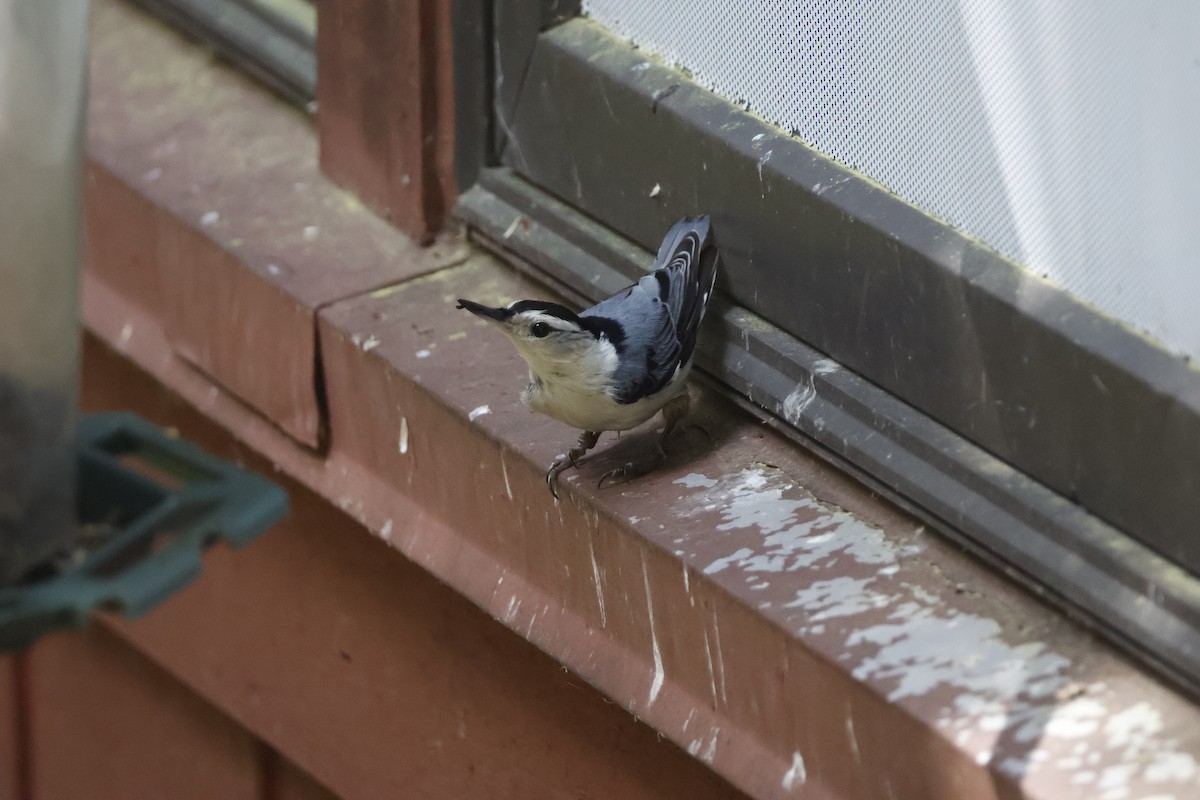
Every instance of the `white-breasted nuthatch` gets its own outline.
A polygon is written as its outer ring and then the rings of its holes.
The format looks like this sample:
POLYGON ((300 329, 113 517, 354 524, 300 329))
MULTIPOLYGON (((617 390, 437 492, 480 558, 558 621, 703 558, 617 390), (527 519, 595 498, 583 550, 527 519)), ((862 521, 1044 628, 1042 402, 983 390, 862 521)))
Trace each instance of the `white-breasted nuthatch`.
MULTIPOLYGON (((666 234, 654 263, 654 271, 632 285, 578 314, 556 303, 524 299, 496 309, 460 298, 457 306, 494 323, 512 341, 529 368, 530 381, 520 397, 528 407, 583 431, 574 447, 554 460, 546 475, 547 485, 557 499, 557 476, 595 446, 602 431, 624 431, 640 425, 661 410, 666 424, 657 444, 658 458, 665 457, 664 443, 690 408, 686 382, 692 366, 697 331, 713 289, 719 259, 707 216, 679 220, 666 234)), ((600 480, 624 481, 646 470, 629 464, 606 473, 600 480)))

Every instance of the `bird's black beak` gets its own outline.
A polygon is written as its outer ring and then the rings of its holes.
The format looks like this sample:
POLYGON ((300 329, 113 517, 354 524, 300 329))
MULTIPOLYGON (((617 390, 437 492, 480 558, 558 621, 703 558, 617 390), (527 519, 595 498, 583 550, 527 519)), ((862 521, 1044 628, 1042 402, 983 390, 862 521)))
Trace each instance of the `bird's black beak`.
POLYGON ((493 308, 467 300, 459 298, 456 308, 467 310, 476 315, 483 318, 498 322, 506 321, 513 314, 508 308, 493 308))

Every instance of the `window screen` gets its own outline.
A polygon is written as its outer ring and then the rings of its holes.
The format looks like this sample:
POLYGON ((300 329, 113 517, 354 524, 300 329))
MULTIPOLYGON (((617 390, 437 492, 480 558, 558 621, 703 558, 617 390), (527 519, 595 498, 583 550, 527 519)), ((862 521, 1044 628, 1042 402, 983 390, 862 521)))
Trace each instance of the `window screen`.
POLYGON ((1200 359, 1200 315, 1192 310, 1200 291, 1200 153, 1200 5, 1189 0, 1129 3, 1082 0, 933 0, 921 4, 846 0, 753 2, 749 0, 584 0, 583 11, 627 40, 691 72, 697 81, 794 134, 812 146, 987 244, 1105 312, 1161 341, 1176 352, 1200 359))

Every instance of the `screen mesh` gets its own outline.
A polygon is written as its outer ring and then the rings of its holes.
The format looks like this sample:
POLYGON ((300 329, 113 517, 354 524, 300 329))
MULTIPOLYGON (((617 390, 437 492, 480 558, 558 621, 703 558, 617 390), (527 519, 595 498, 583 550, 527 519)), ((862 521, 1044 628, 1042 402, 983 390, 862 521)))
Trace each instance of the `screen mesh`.
POLYGON ((583 0, 584 11, 618 35, 690 71, 698 82, 794 134, 820 151, 871 178, 1127 324, 1150 334, 1177 352, 1200 358, 1200 30, 1200 3, 1184 0, 1129 3, 1113 0, 932 0, 922 3, 876 0, 658 0, 583 0))

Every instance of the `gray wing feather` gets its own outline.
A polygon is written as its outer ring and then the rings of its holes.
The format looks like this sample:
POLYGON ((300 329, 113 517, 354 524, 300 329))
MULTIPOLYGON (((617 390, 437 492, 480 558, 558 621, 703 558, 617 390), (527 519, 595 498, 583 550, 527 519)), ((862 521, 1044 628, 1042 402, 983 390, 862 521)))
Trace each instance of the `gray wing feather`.
POLYGON ((660 391, 670 382, 678 369, 692 358, 697 333, 714 285, 718 256, 708 216, 680 220, 667 232, 654 263, 654 271, 631 286, 581 313, 581 317, 605 317, 619 322, 625 336, 617 344, 622 361, 613 377, 613 396, 618 402, 631 403, 660 391))

